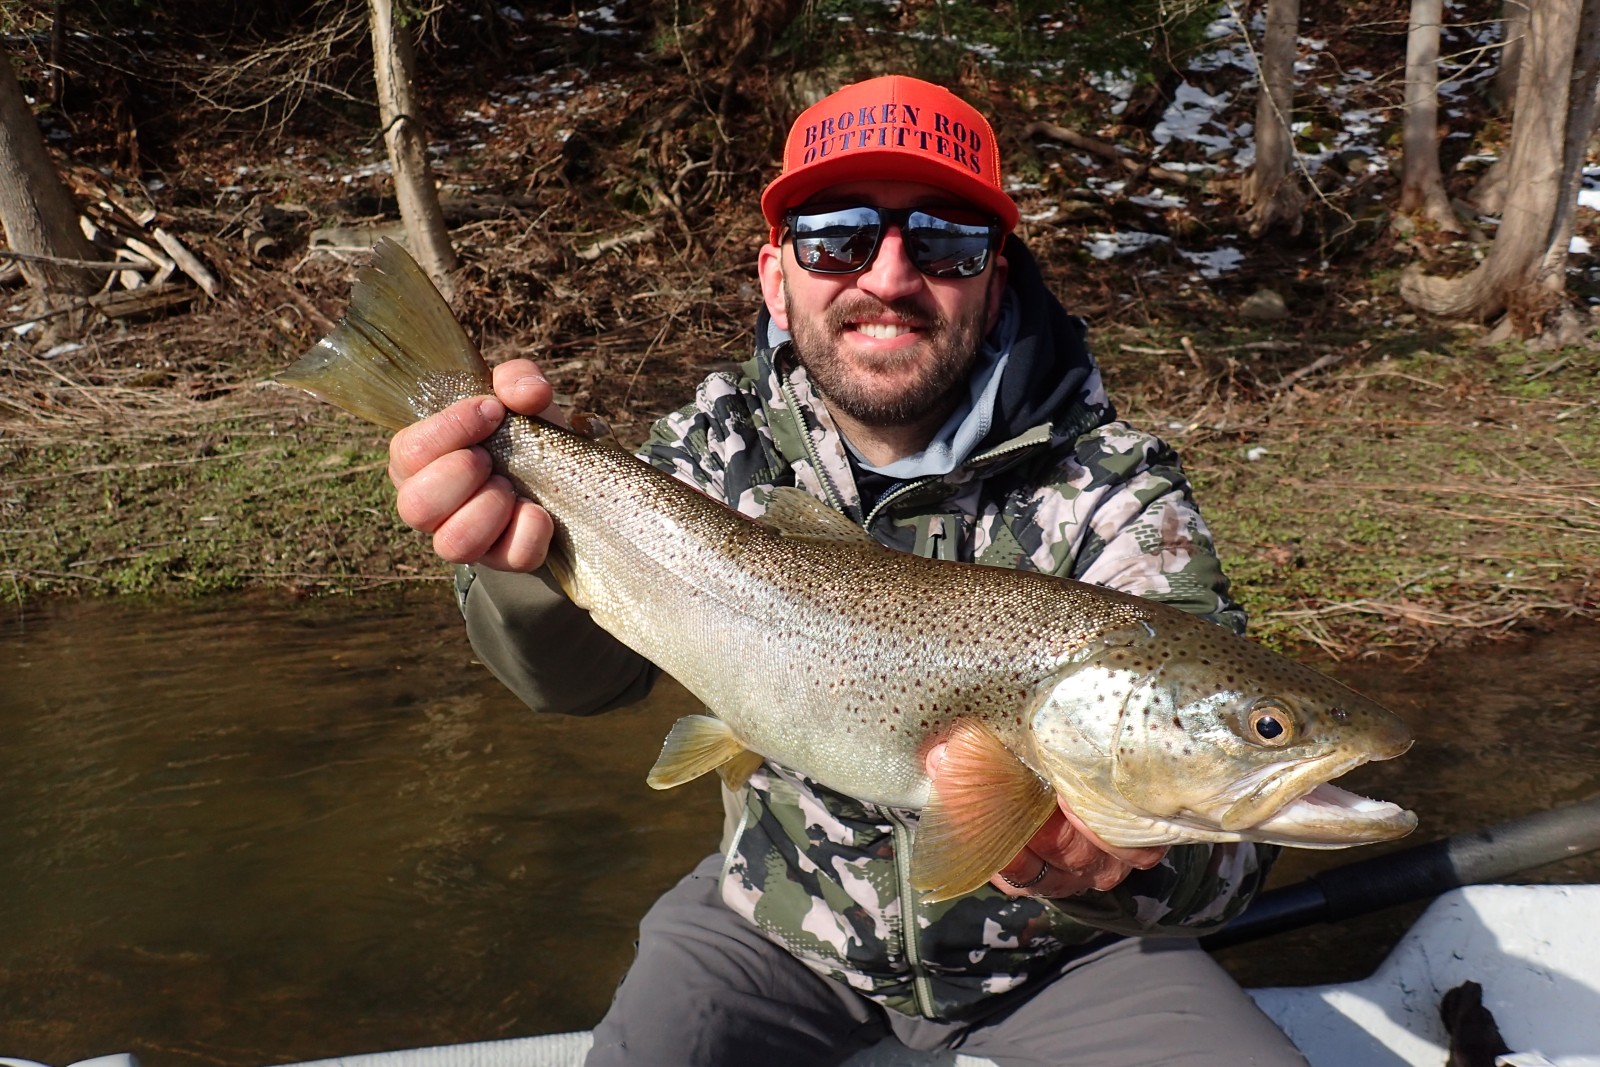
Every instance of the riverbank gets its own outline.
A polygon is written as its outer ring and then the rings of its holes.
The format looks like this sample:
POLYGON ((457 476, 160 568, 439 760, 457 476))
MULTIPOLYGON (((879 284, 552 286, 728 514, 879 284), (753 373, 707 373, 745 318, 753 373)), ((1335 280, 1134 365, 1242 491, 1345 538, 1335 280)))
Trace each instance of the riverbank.
MULTIPOLYGON (((1441 274, 1470 268, 1487 237, 1456 239, 1390 224, 1395 178, 1387 167, 1324 173, 1300 235, 1243 236, 1232 199, 1194 183, 1167 189, 1110 161, 1010 134, 1004 166, 1024 214, 1020 231, 1063 303, 1090 321, 1092 342, 1121 413, 1179 447, 1255 634, 1275 645, 1313 645, 1340 659, 1384 650, 1412 656, 1600 610, 1600 353, 1594 346, 1550 351, 1515 343, 1485 347, 1483 327, 1419 320, 1395 295, 1399 270, 1420 259, 1441 274)), ((222 279, 217 294, 155 318, 101 321, 70 345, 8 330, 0 341, 0 597, 191 596, 246 589, 292 596, 352 596, 399 584, 444 585, 446 568, 394 517, 381 432, 271 382, 340 317, 365 248, 395 225, 380 144, 330 120, 327 128, 283 128, 270 137, 187 129, 161 179, 125 180, 79 165, 73 180, 180 236, 222 279)), ((630 61, 612 67, 484 74, 447 64, 430 90, 446 213, 462 263, 453 303, 488 358, 537 357, 569 407, 601 414, 628 444, 688 397, 709 369, 746 358, 757 299, 752 257, 767 233, 753 205, 773 163, 764 144, 717 141, 686 103, 694 89, 677 66, 630 61), (711 153, 723 166, 690 192, 645 188, 658 169, 711 153)), ((1002 131, 1028 131, 1040 120, 1110 115, 1111 101, 1078 97, 1066 82, 1020 99, 995 87, 986 101, 1002 131)), ((1594 287, 1590 257, 1573 255, 1574 296, 1594 287)), ((1219 122, 1248 120, 1242 93, 1219 122)), ((1580 230, 1599 240, 1593 211, 1580 211, 1580 230)), ((1469 111, 1451 115, 1477 138, 1469 111)))
MULTIPOLYGON (((1276 644, 1311 643, 1340 659, 1384 649, 1408 654, 1505 634, 1600 609, 1600 356, 1589 350, 1541 354, 1518 346, 1478 348, 1470 331, 1442 333, 1403 323, 1322 341, 1229 328, 1190 335, 1114 322, 1096 330, 1096 348, 1123 414, 1178 444, 1256 635, 1276 644)), ((251 588, 299 596, 351 596, 398 583, 443 583, 445 571, 421 537, 398 524, 384 470, 385 434, 267 380, 296 354, 282 342, 253 349, 254 360, 211 363, 203 350, 179 363, 155 325, 47 360, 33 355, 12 363, 0 439, 0 587, 7 599, 89 595, 189 596, 251 588)), ((595 377, 575 344, 546 365, 563 392, 600 405, 627 441, 689 391, 704 368, 687 358, 670 374, 595 377)), ((347 264, 335 264, 322 291, 330 307, 347 296, 347 264)), ((230 311, 214 308, 219 333, 230 311)))

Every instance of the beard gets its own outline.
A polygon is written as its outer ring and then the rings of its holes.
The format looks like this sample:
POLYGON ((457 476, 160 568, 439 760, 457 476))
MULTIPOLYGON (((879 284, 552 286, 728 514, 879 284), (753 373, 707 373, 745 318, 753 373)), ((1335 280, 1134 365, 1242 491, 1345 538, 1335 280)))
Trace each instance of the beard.
MULTIPOLYGON (((968 374, 975 363, 989 316, 989 298, 954 320, 926 309, 910 297, 887 304, 862 294, 855 300, 833 304, 819 317, 791 316, 790 331, 795 356, 829 406, 866 425, 909 426, 954 410, 966 388, 968 374), (902 352, 860 359, 841 353, 841 334, 849 323, 881 317, 885 311, 923 331, 921 343, 902 352)), ((784 297, 791 308, 786 284, 784 297)))

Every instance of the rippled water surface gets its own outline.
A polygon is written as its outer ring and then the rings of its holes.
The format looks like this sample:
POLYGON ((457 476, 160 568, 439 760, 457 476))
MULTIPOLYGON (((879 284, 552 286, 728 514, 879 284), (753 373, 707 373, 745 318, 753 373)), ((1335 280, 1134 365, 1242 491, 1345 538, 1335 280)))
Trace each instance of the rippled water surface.
MULTIPOLYGON (((389 603, 233 601, 201 607, 84 602, 41 607, 0 619, 0 732, 7 769, 0 777, 0 1054, 57 1063, 113 1051, 136 1051, 147 1065, 264 1065, 346 1053, 584 1028, 595 1022, 631 955, 635 924, 652 899, 715 845, 721 809, 711 781, 657 794, 642 782, 670 722, 695 706, 676 685, 661 685, 649 705, 583 721, 535 715, 474 664, 447 594, 435 587, 389 603)), ((1359 771, 1355 787, 1417 808, 1429 838, 1600 793, 1600 627, 1588 626, 1432 660, 1420 671, 1360 666, 1337 672, 1410 720, 1420 742, 1403 760, 1359 771)), ((1365 973, 1408 919, 1408 908, 1226 951, 1224 962, 1253 984, 1329 980, 1365 973)), ((1539 869, 1529 880, 1600 881, 1600 860, 1592 856, 1539 869)), ((1338 854, 1295 852, 1280 866, 1280 882, 1341 860, 1338 854)))

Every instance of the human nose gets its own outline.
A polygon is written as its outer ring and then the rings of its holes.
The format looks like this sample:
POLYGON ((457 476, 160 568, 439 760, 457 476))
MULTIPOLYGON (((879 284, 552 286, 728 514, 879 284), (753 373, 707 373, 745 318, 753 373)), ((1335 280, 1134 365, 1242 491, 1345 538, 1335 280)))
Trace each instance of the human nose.
POLYGON ((893 225, 886 228, 874 258, 857 277, 856 287, 886 302, 910 294, 923 286, 923 275, 911 261, 900 226, 893 225))

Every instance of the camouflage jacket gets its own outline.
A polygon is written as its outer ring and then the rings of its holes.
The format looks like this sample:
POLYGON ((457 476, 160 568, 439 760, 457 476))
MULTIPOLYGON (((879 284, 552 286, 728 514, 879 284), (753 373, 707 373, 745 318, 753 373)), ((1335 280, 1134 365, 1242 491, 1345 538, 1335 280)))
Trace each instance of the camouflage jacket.
MULTIPOLYGON (((711 375, 688 406, 660 421, 640 454, 647 461, 751 516, 762 515, 773 487, 798 486, 860 523, 881 543, 928 556, 1048 572, 1160 599, 1242 632, 1243 624, 1176 456, 1166 444, 1117 420, 1084 340, 1084 327, 1050 295, 1026 249, 1013 238, 1006 249, 1021 324, 995 398, 992 428, 972 456, 947 475, 898 483, 857 469, 837 428, 785 346, 761 347, 736 373, 711 375)), ((1050 972, 1105 933, 1194 936, 1215 929, 1240 910, 1260 885, 1275 849, 1244 844, 1176 846, 1156 869, 1134 872, 1116 890, 1055 901, 1009 898, 988 886, 951 901, 926 906, 908 885, 905 861, 917 815, 862 803, 768 762, 730 803, 722 889, 725 902, 810 966, 901 1012, 954 1020, 975 1012, 986 999, 1050 972)), ((543 577, 486 572, 458 586, 472 644, 487 667, 533 707, 584 715, 638 700, 659 671, 596 627, 543 577)), ((768 337, 764 314, 756 336, 768 337)))
MULTIPOLYGON (((1226 596, 1227 584, 1177 458, 1166 444, 1117 420, 1082 338, 1082 323, 1065 315, 1049 294, 1026 294, 1049 313, 1024 312, 1057 352, 1046 362, 1051 383, 1071 382, 1033 422, 991 433, 975 455, 948 475, 888 485, 869 505, 843 439, 785 346, 761 350, 735 374, 715 374, 702 384, 693 403, 658 423, 641 456, 752 517, 762 514, 773 487, 796 485, 858 521, 881 543, 927 556, 1043 571, 1150 596, 1242 631, 1243 615, 1226 596)), ((1058 901, 1011 899, 988 886, 952 901, 926 906, 908 885, 904 859, 917 822, 915 813, 863 804, 769 761, 745 787, 724 845, 723 899, 808 965, 899 1011, 950 1020, 972 1012, 985 997, 1020 986, 1104 933, 1197 935, 1214 929, 1238 912, 1258 888, 1274 850, 1246 844, 1175 846, 1158 868, 1135 872, 1115 890, 1058 901)), ((1038 286, 1036 271, 1011 248, 1014 274, 1038 286)))

